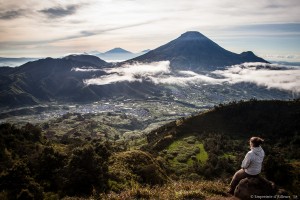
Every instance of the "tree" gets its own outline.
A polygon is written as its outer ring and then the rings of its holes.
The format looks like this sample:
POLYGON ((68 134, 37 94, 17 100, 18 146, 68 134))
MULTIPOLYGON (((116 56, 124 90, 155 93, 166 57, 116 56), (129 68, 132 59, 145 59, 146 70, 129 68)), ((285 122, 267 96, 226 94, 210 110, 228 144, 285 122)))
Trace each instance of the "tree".
POLYGON ((0 187, 1 191, 6 191, 7 193, 7 199, 13 199, 29 197, 34 197, 34 199, 43 199, 43 190, 41 186, 37 183, 34 180, 30 175, 30 171, 24 162, 18 161, 14 163, 14 165, 5 173, 1 174, 0 179, 0 187))
POLYGON ((37 179, 43 183, 45 190, 53 191, 57 191, 59 186, 60 178, 60 174, 66 164, 66 155, 64 155, 56 151, 50 146, 44 148, 38 159, 37 170, 36 168, 37 175, 37 179))
POLYGON ((107 187, 107 177, 106 175, 108 172, 107 160, 100 157, 95 151, 92 146, 88 145, 82 148, 78 148, 74 149, 71 157, 66 168, 65 186, 64 190, 66 194, 71 196, 78 195, 82 196, 86 195, 90 195, 94 189, 99 192, 104 191, 107 187))
POLYGON ((29 123, 26 124, 26 125, 22 127, 22 132, 24 133, 22 133, 26 140, 31 140, 29 141, 36 142, 41 141, 41 129, 37 126, 33 125, 29 123))

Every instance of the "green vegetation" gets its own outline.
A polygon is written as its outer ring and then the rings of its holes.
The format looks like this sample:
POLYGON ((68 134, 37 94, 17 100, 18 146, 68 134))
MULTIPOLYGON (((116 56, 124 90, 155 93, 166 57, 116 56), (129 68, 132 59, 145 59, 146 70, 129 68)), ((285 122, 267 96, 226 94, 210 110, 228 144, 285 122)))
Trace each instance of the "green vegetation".
MULTIPOLYGON (((238 169, 247 151, 249 151, 248 142, 249 138, 254 135, 259 136, 265 139, 265 143, 263 147, 267 155, 265 163, 267 163, 263 173, 266 177, 273 181, 277 184, 292 191, 297 191, 297 183, 299 183, 299 170, 295 170, 295 160, 299 161, 300 157, 299 153, 300 111, 300 100, 288 101, 258 101, 254 99, 247 102, 232 102, 227 105, 220 105, 209 111, 190 117, 178 120, 167 124, 151 132, 147 136, 148 144, 141 148, 154 154, 160 151, 160 155, 168 155, 168 148, 173 147, 177 147, 186 137, 190 137, 192 133, 204 146, 205 151, 208 153, 208 158, 205 164, 194 162, 193 167, 187 167, 187 162, 176 162, 175 156, 169 156, 169 167, 179 178, 198 179, 202 178, 207 179, 223 179, 229 181, 233 173, 238 169), (186 171, 191 172, 188 175, 184 173, 186 171), (275 158, 268 158, 273 154, 275 158), (281 175, 287 174, 286 178, 281 175), (267 164, 274 162, 278 164, 267 164)), ((182 148, 183 155, 187 155, 190 152, 182 148)))
POLYGON ((175 141, 166 148, 166 150, 161 151, 160 154, 167 162, 175 173, 179 175, 184 174, 185 174, 196 164, 205 165, 207 160, 208 160, 208 155, 204 148, 204 145, 195 136, 189 136, 175 141))
POLYGON ((224 153, 224 155, 219 158, 224 158, 234 160, 236 159, 236 156, 231 153, 224 153))
POLYGON ((68 113, 59 118, 55 119, 45 123, 43 125, 44 130, 43 131, 46 136, 53 141, 61 141, 68 144, 71 140, 82 139, 88 140, 95 139, 108 139, 112 141, 121 134, 118 130, 109 124, 114 121, 113 117, 107 117, 106 119, 91 115, 86 115, 84 116, 80 114, 76 113, 72 114, 73 113, 68 113), (108 120, 111 119, 111 121, 108 120))
POLYGON ((137 131, 131 131, 129 127, 138 126, 138 121, 126 127, 126 122, 135 122, 130 118, 111 115, 104 117, 92 115, 69 114, 50 122, 37 125, 27 124, 19 127, 8 123, 0 125, 0 199, 74 199, 78 198, 115 199, 220 199, 226 196, 227 187, 230 180, 235 171, 240 168, 241 162, 249 148, 248 144, 249 136, 255 135, 265 138, 265 143, 263 147, 266 153, 262 175, 294 194, 299 190, 299 175, 300 157, 299 153, 300 109, 299 101, 284 102, 278 101, 265 102, 252 101, 231 104, 227 106, 221 105, 210 111, 186 119, 182 118, 167 124, 149 133, 146 137, 137 131), (119 125, 113 124, 110 120, 120 121, 119 125))
POLYGON ((142 151, 136 150, 132 150, 134 151, 129 151, 117 153, 111 157, 110 162, 109 172, 110 176, 110 186, 113 191, 120 191, 134 187, 136 184, 161 185, 169 181, 170 180, 165 171, 161 163, 150 154, 142 151))
POLYGON ((198 147, 200 151, 196 156, 197 160, 203 163, 207 163, 206 162, 208 158, 208 155, 204 148, 204 145, 202 144, 198 144, 198 147))
POLYGON ((100 192, 106 191, 108 187, 108 160, 110 156, 109 144, 101 141, 94 140, 88 143, 84 141, 76 141, 76 147, 74 143, 67 146, 64 152, 57 151, 51 141, 42 136, 41 131, 39 127, 28 124, 20 128, 14 126, 9 124, 2 124, 0 127, 0 154, 1 158, 0 169, 1 170, 0 177, 1 199, 42 199, 45 194, 50 192, 56 194, 60 197, 67 195, 75 196, 90 195, 93 191, 100 192))

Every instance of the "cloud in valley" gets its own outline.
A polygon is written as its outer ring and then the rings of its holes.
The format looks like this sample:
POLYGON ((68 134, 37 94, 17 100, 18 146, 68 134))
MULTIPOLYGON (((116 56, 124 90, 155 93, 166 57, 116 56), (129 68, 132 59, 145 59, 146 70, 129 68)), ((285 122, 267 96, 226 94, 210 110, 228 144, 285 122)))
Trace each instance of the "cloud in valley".
POLYGON ((87 67, 85 68, 72 68, 71 71, 80 72, 90 72, 101 71, 101 69, 96 69, 91 67, 87 67))
POLYGON ((244 82, 247 83, 253 83, 257 85, 269 88, 282 90, 289 91, 299 94, 300 92, 300 67, 295 66, 295 67, 281 65, 261 63, 245 63, 241 65, 235 65, 230 67, 225 70, 219 70, 214 72, 214 74, 220 75, 224 77, 228 83, 233 84, 244 82))
MULTIPOLYGON (((300 92, 300 67, 294 66, 288 66, 264 63, 246 63, 239 65, 230 66, 223 70, 214 71, 210 74, 201 74, 191 71, 173 71, 171 70, 169 61, 162 61, 160 62, 156 62, 144 64, 143 63, 127 64, 120 67, 104 69, 104 71, 109 74, 100 77, 84 80, 84 83, 88 85, 103 85, 112 84, 120 82, 140 82, 144 81, 151 82, 155 84, 163 84, 170 85, 187 86, 197 84, 225 84, 250 83, 270 89, 276 89, 293 92, 299 94, 300 92)), ((90 70, 88 69, 77 69, 77 71, 90 70)))
POLYGON ((196 72, 188 71, 178 71, 178 74, 176 75, 160 77, 150 77, 150 79, 153 83, 158 84, 167 84, 172 85, 187 86, 190 84, 204 83, 215 84, 221 84, 223 81, 224 80, 212 78, 208 76, 195 73, 196 72))
POLYGON ((134 81, 140 82, 145 81, 152 82, 155 84, 164 84, 186 86, 190 84, 201 83, 220 84, 222 80, 212 78, 205 75, 201 75, 191 71, 171 71, 170 65, 170 61, 161 61, 159 62, 147 63, 143 63, 127 64, 117 68, 111 68, 104 70, 110 74, 96 78, 89 79, 84 81, 85 84, 90 85, 103 85, 110 84, 127 81, 128 82, 136 82, 134 81))
POLYGON ((166 73, 170 73, 169 61, 163 61, 159 62, 156 62, 148 64, 142 64, 136 63, 131 65, 127 64, 120 67, 114 68, 109 68, 104 71, 110 74, 96 78, 85 80, 84 83, 88 85, 103 85, 126 81, 131 82, 138 81, 140 82, 144 79, 166 73))

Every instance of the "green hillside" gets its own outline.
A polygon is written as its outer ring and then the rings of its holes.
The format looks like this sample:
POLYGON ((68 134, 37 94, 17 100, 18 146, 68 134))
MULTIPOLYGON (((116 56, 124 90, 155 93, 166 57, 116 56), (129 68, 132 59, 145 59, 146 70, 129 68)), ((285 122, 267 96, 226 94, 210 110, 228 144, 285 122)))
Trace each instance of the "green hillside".
POLYGON ((140 134, 135 138, 128 138, 121 134, 119 130, 131 129, 125 123, 130 123, 132 119, 128 118, 121 119, 117 116, 108 116, 110 121, 92 115, 68 114, 61 118, 38 125, 27 124, 22 127, 10 124, 0 124, 0 199, 87 199, 91 198, 99 199, 219 199, 227 197, 226 191, 231 178, 235 171, 240 168, 241 162, 249 148, 248 141, 250 136, 259 136, 265 139, 263 146, 266 153, 262 175, 294 195, 299 190, 300 136, 300 101, 259 101, 253 100, 246 102, 234 102, 227 105, 220 105, 210 110, 191 117, 179 119, 150 132, 145 136, 140 134), (118 126, 112 125, 112 120, 122 123, 118 126))
POLYGON ((145 149, 152 150, 160 150, 177 138, 192 134, 200 136, 204 134, 220 134, 228 137, 232 137, 240 139, 248 139, 249 136, 255 135, 260 136, 270 141, 274 140, 279 141, 292 140, 293 137, 297 137, 300 129, 300 104, 299 100, 291 101, 262 101, 252 100, 247 102, 233 102, 226 105, 221 104, 213 109, 188 118, 183 118, 165 125, 153 131, 147 135, 148 142, 149 144, 145 146, 145 149))
POLYGON ((263 146, 266 153, 266 158, 264 164, 263 174, 269 179, 280 185, 293 191, 299 191, 299 168, 298 168, 300 157, 300 139, 299 135, 300 129, 300 101, 260 101, 253 100, 246 102, 233 102, 227 105, 220 105, 211 110, 187 118, 183 118, 165 125, 151 132, 147 136, 148 144, 144 145, 142 149, 150 152, 154 155, 164 158, 169 169, 175 174, 177 178, 184 179, 198 180, 203 178, 212 180, 221 179, 229 181, 232 175, 239 167, 247 151, 249 151, 248 141, 251 136, 259 136, 265 139, 263 146), (204 151, 196 146, 204 144, 204 151), (208 159, 203 158, 207 152, 208 159))

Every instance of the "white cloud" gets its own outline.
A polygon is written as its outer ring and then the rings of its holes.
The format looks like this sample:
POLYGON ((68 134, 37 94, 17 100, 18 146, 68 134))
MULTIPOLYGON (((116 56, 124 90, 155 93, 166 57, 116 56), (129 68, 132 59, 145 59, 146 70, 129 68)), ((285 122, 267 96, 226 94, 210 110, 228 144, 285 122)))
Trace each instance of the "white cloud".
POLYGON ((138 63, 130 64, 126 64, 121 67, 117 68, 110 68, 105 70, 106 72, 111 73, 117 73, 121 75, 123 74, 127 75, 131 74, 135 76, 144 75, 155 75, 165 73, 170 73, 170 62, 168 61, 159 61, 161 62, 143 63, 138 63))
POLYGON ((155 84, 162 84, 171 85, 188 86, 194 84, 225 84, 223 83, 231 84, 235 84, 243 82, 248 83, 252 83, 270 89, 272 88, 286 91, 290 91, 295 93, 300 94, 300 67, 294 66, 290 66, 262 63, 245 63, 241 65, 233 65, 224 70, 218 70, 211 73, 218 76, 218 78, 214 78, 207 74, 205 75, 199 74, 192 71, 173 71, 171 70, 169 61, 160 61, 162 62, 146 63, 148 64, 136 63, 131 65, 127 64, 123 66, 115 68, 109 68, 104 70, 109 74, 101 77, 84 80, 84 83, 88 85, 102 85, 113 84, 119 82, 138 82, 147 81, 152 82, 155 84))
POLYGON ((104 85, 111 84, 119 82, 129 82, 140 81, 142 80, 129 75, 126 75, 120 76, 116 74, 111 74, 113 75, 108 75, 102 76, 99 78, 95 78, 84 80, 83 82, 88 85, 104 85))
POLYGON ((137 81, 141 82, 144 79, 146 79, 150 77, 157 76, 170 73, 170 65, 169 67, 170 62, 168 61, 160 61, 162 62, 145 63, 141 64, 139 63, 135 63, 131 65, 130 64, 126 64, 120 67, 103 69, 106 72, 110 74, 96 78, 84 80, 84 83, 88 85, 101 85, 112 84, 118 82, 122 82, 126 81, 131 82, 137 81))
POLYGON ((82 68, 72 68, 71 71, 82 72, 88 72, 101 71, 101 69, 97 69, 90 67, 84 67, 82 68))
POLYGON ((101 85, 112 84, 118 82, 122 82, 126 81, 130 82, 139 81, 137 82, 148 81, 152 82, 155 84, 163 84, 178 85, 185 86, 189 84, 202 83, 218 84, 222 82, 222 80, 216 79, 203 75, 201 75, 191 71, 178 71, 180 72, 171 71, 170 66, 170 61, 159 61, 161 62, 145 63, 136 63, 131 65, 127 64, 117 68, 110 68, 103 70, 110 74, 101 77, 84 80, 84 83, 88 85, 101 85))
POLYGON ((232 66, 225 70, 218 70, 212 73, 220 75, 224 77, 228 83, 233 84, 244 82, 254 83, 259 86, 263 86, 268 88, 272 88, 289 91, 299 94, 300 92, 300 67, 289 67, 282 65, 271 64, 261 63, 245 63, 241 65, 236 65, 232 66))
MULTIPOLYGON (((192 71, 173 71, 171 70, 169 61, 160 61, 162 62, 145 63, 147 64, 137 63, 131 65, 127 64, 116 68, 109 68, 104 70, 109 74, 107 75, 90 79, 84 80, 84 83, 88 85, 105 85, 120 82, 136 82, 149 81, 155 84, 161 84, 185 86, 202 83, 209 84, 220 84, 225 83, 234 84, 244 82, 253 83, 259 86, 289 91, 296 93, 300 93, 300 67, 296 67, 273 64, 261 63, 245 63, 241 65, 237 65, 231 66, 224 70, 218 70, 213 72, 213 74, 219 75, 219 78, 214 78, 209 76, 196 73, 192 71)), ((92 69, 75 69, 73 70, 81 71, 94 70, 92 69)))
POLYGON ((212 78, 208 76, 204 75, 198 74, 192 71, 179 71, 177 75, 173 75, 161 77, 150 77, 151 80, 156 84, 168 84, 173 85, 186 86, 190 84, 203 83, 216 84, 220 84, 224 80, 212 78))
MULTIPOLYGON (((134 51, 139 51, 148 48, 153 49, 177 37, 182 33, 188 30, 196 30, 202 32, 211 38, 223 36, 227 33, 236 38, 236 29, 229 33, 219 29, 221 27, 231 29, 235 26, 261 23, 268 24, 299 22, 299 0, 279 1, 270 0, 258 1, 242 1, 238 3, 234 0, 209 0, 193 1, 171 0, 133 1, 91 0, 87 2, 82 0, 72 1, 63 1, 53 0, 49 1, 27 0, 21 3, 16 0, 0 1, 0 15, 5 18, 6 13, 21 10, 27 11, 12 20, 0 20, 0 53, 8 57, 21 56, 41 57, 48 56, 59 56, 69 51, 107 50, 119 46, 134 51), (55 20, 48 20, 40 11, 58 7, 67 8, 71 5, 76 5, 76 12, 55 20)), ((226 48, 243 49, 247 43, 253 43, 243 39, 243 46, 230 43, 226 48)), ((257 31, 254 36, 261 36, 261 31, 257 31)), ((253 47, 254 52, 261 49, 258 47, 253 47)), ((240 33, 249 33, 249 29, 240 33)), ((295 53, 298 49, 289 51, 295 53)), ((277 41, 280 46, 283 42, 277 41)), ((270 52, 264 50, 264 54, 270 52)), ((273 33, 273 29, 268 32, 273 33)))

